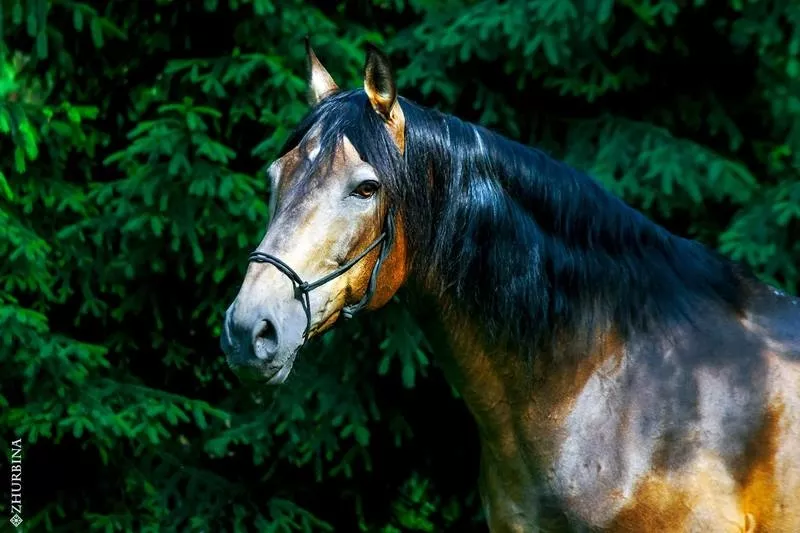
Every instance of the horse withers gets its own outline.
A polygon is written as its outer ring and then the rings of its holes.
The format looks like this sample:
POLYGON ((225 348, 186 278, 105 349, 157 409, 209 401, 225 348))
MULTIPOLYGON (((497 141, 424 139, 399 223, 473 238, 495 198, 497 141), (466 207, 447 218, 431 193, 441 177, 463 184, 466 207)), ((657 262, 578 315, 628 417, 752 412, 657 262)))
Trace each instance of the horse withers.
POLYGON ((272 188, 272 223, 251 259, 240 291, 225 316, 221 346, 235 371, 274 385, 286 380, 305 341, 331 328, 339 318, 383 307, 403 285, 416 299, 429 338, 439 340, 435 355, 449 381, 459 390, 477 424, 481 440, 480 493, 491 532, 537 531, 541 513, 556 507, 575 531, 644 532, 800 532, 800 302, 758 281, 744 269, 696 242, 673 235, 603 189, 596 181, 537 150, 399 97, 387 57, 374 48, 368 49, 363 90, 340 90, 309 47, 309 91, 313 107, 269 169, 272 188))

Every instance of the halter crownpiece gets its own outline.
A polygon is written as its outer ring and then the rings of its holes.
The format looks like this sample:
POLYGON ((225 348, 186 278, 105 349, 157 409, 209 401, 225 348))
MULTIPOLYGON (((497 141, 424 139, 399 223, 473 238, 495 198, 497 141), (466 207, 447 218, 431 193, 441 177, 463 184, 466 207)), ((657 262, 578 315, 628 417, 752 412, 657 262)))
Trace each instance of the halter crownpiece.
POLYGON ((370 252, 380 244, 381 248, 371 274, 367 289, 363 297, 358 303, 343 307, 342 314, 346 319, 350 319, 368 304, 376 289, 377 279, 381 265, 387 256, 394 239, 394 222, 393 209, 389 208, 384 224, 384 231, 360 254, 334 271, 315 281, 311 282, 304 281, 289 265, 276 256, 256 251, 249 254, 249 262, 258 263, 268 263, 274 266, 291 280, 294 288, 294 297, 300 301, 306 316, 307 323, 303 336, 306 341, 311 325, 311 316, 309 292, 314 289, 342 275, 360 261, 370 252))

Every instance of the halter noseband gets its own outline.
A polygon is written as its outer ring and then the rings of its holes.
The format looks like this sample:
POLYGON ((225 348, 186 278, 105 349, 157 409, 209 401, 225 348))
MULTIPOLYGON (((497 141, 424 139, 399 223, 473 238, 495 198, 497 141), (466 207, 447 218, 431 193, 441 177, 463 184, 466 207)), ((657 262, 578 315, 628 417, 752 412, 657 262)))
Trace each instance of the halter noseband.
POLYGON ((388 254, 394 239, 394 210, 390 208, 387 214, 384 224, 384 231, 360 254, 334 271, 313 282, 306 282, 288 265, 276 256, 256 251, 249 254, 249 262, 260 263, 268 263, 273 265, 291 280, 294 288, 294 296, 301 304, 306 315, 307 323, 303 336, 306 340, 311 326, 311 316, 309 292, 314 289, 342 275, 355 265, 377 246, 381 244, 380 252, 372 271, 367 289, 363 297, 358 303, 343 307, 342 314, 347 319, 351 318, 368 304, 376 289, 378 273, 383 262, 388 254))

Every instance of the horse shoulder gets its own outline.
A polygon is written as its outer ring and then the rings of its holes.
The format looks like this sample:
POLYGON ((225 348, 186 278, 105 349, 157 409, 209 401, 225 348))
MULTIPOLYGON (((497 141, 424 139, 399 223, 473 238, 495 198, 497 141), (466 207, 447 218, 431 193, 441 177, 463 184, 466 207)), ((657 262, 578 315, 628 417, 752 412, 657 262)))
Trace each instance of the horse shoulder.
POLYGON ((761 355, 766 367, 766 406, 760 430, 754 436, 748 470, 742 483, 742 506, 754 515, 758 531, 794 532, 800 530, 800 508, 796 505, 800 500, 800 441, 800 299, 768 286, 760 285, 755 288, 741 323, 744 327, 762 341, 761 355))

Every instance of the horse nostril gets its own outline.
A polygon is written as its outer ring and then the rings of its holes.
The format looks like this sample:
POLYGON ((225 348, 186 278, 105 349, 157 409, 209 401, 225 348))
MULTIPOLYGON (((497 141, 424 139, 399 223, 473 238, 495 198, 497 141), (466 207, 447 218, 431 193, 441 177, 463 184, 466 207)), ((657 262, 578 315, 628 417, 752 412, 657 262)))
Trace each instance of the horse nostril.
POLYGON ((272 321, 267 318, 260 322, 254 335, 253 344, 255 354, 259 359, 266 360, 271 360, 276 354, 278 347, 278 338, 277 331, 272 321))

